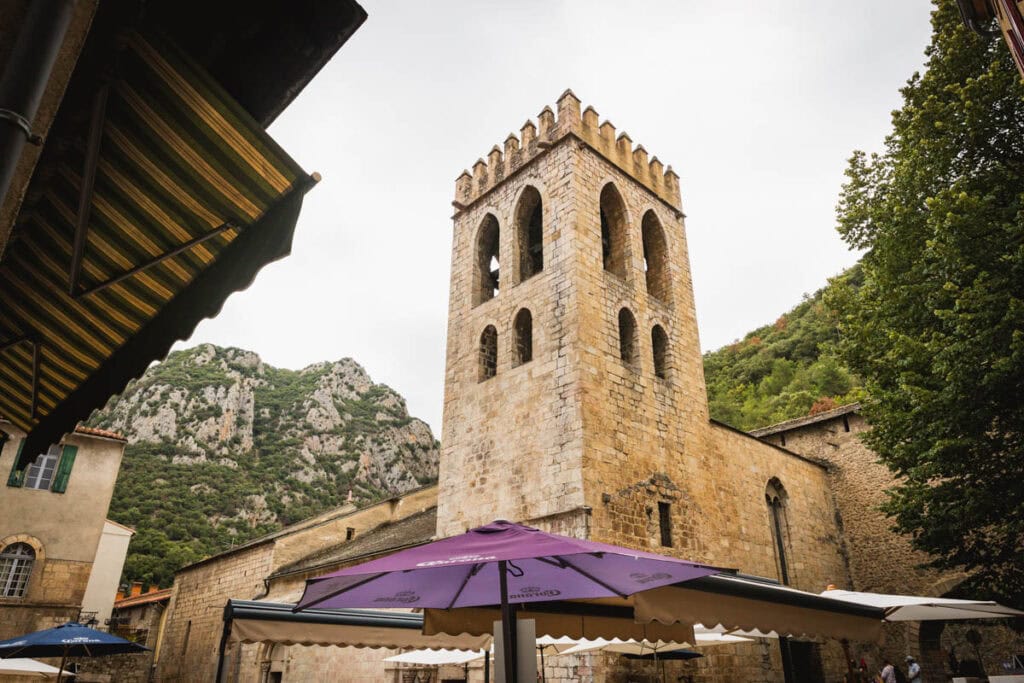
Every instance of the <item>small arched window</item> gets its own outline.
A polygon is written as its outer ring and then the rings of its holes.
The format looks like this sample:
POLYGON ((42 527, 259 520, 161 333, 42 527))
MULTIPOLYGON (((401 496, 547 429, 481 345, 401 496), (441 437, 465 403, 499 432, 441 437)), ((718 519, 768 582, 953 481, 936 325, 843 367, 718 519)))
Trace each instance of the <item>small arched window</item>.
POLYGON ((769 511, 772 538, 774 542, 780 578, 783 584, 789 585, 789 574, 788 559, 786 549, 788 545, 788 525, 786 517, 786 505, 788 497, 785 489, 779 479, 773 477, 767 484, 765 492, 765 498, 769 511))
POLYGON ((618 315, 619 346, 620 358, 624 363, 635 368, 638 364, 637 343, 637 327, 635 318, 629 309, 623 307, 618 315))
POLYGON ((627 223, 625 205, 620 194, 612 183, 608 183, 602 190, 600 197, 600 214, 603 264, 605 269, 623 278, 626 276, 626 251, 625 246, 627 234, 627 223))
POLYGON ((499 290, 499 254, 500 232, 498 221, 492 214, 488 214, 479 228, 475 248, 475 269, 473 299, 474 306, 485 302, 495 297, 499 290))
POLYGON ((541 196, 535 188, 527 186, 524 190, 517 206, 515 214, 516 234, 519 253, 519 280, 524 281, 543 270, 544 263, 543 246, 543 217, 541 196))
POLYGON ((667 250, 663 227, 652 209, 645 214, 642 223, 642 236, 646 282, 647 290, 649 295, 662 301, 668 301, 670 288, 667 261, 667 250))
POLYGON ((480 338, 479 363, 479 381, 484 381, 495 376, 497 369, 497 359, 498 337, 496 328, 492 325, 488 325, 483 331, 480 338))
POLYGON ((655 325, 652 329, 651 334, 653 359, 655 376, 663 379, 667 377, 667 372, 668 364, 667 360, 668 350, 668 337, 664 329, 659 325, 655 325))
POLYGON ((515 317, 514 322, 515 350, 514 348, 514 365, 517 366, 531 361, 533 353, 532 316, 530 311, 524 308, 519 311, 515 317))
POLYGON ((0 597, 11 598, 20 598, 25 596, 35 560, 35 551, 29 544, 19 542, 6 546, 0 553, 0 597))

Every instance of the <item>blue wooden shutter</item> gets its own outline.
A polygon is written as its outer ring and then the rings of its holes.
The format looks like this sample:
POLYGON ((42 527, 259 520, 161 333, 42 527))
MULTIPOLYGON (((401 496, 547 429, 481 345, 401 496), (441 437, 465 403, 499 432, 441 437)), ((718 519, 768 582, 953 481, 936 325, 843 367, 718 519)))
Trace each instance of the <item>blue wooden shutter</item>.
POLYGON ((27 470, 27 466, 19 471, 17 467, 25 440, 22 439, 15 454, 14 463, 8 479, 7 486, 20 487, 23 485, 25 474, 27 470))
POLYGON ((51 490, 57 493, 64 493, 66 490, 71 471, 76 457, 78 448, 77 446, 65 445, 62 450, 62 454, 51 490))

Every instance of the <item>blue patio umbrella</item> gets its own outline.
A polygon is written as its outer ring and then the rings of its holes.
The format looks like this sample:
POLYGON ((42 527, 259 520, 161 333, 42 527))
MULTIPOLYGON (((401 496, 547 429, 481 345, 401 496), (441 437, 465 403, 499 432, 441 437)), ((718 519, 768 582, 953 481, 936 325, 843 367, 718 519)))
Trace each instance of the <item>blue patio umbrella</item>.
POLYGON ((0 641, 0 658, 23 657, 62 657, 58 681, 63 675, 65 662, 68 657, 92 657, 148 651, 149 648, 113 635, 71 621, 60 626, 0 641))

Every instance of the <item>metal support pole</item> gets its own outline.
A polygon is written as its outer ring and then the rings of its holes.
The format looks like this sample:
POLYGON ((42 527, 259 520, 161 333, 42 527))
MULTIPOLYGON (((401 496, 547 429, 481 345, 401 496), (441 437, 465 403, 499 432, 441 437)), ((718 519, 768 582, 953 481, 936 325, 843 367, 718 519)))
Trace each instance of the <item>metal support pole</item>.
POLYGON ((505 683, 518 683, 517 677, 518 673, 517 650, 517 631, 513 606, 508 603, 507 574, 507 562, 503 560, 498 563, 501 599, 502 629, 505 683))
POLYGON ((223 629, 218 651, 218 658, 215 682, 222 683, 222 679, 226 648, 231 631, 232 615, 230 611, 231 605, 230 600, 225 607, 223 618, 223 629))
POLYGON ((16 169, 20 160, 25 143, 30 140, 39 145, 40 139, 32 127, 41 101, 73 14, 75 0, 34 0, 27 4, 26 15, 0 80, 0 204, 6 198, 16 169))

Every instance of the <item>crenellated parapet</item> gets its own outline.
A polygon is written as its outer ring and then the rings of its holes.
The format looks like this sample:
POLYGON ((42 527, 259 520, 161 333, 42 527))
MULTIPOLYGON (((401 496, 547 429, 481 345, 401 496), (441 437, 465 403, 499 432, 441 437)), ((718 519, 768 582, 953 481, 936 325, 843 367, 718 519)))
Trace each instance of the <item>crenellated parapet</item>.
POLYGON ((495 145, 485 158, 477 159, 471 170, 466 170, 457 178, 454 205, 460 209, 469 205, 567 136, 572 136, 582 141, 666 202, 677 208, 681 207, 679 178, 670 165, 665 167, 657 157, 650 158, 642 145, 634 145, 628 134, 623 132, 617 134, 614 125, 607 121, 601 122, 597 112, 591 105, 581 111, 581 102, 571 90, 566 90, 557 101, 557 113, 547 106, 539 113, 536 124, 530 119, 523 125, 518 135, 510 133, 501 147, 495 145))

